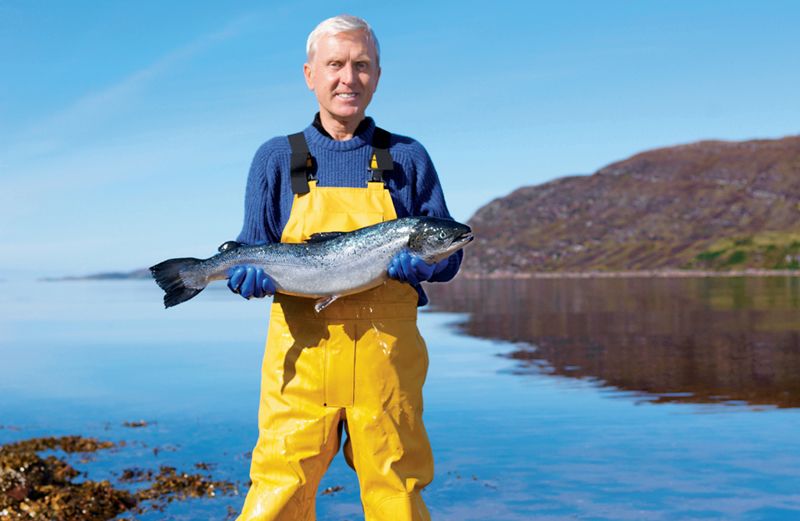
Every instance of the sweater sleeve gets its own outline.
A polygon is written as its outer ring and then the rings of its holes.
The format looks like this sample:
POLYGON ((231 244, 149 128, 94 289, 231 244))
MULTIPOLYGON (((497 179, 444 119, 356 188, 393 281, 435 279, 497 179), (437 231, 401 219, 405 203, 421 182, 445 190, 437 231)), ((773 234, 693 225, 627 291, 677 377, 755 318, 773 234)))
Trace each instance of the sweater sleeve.
MULTIPOLYGON (((430 156, 421 144, 414 142, 415 147, 414 154, 415 175, 414 182, 414 202, 413 215, 437 217, 452 220, 445 201, 443 191, 436 171, 430 156)), ((458 271, 463 257, 463 250, 459 250, 448 258, 448 266, 433 275, 431 282, 445 282, 454 278, 458 271)))
POLYGON ((244 205, 244 216, 242 229, 236 240, 241 243, 251 245, 275 242, 269 233, 266 216, 268 210, 271 178, 274 178, 275 172, 272 172, 271 155, 268 142, 258 149, 252 161, 247 180, 244 205))

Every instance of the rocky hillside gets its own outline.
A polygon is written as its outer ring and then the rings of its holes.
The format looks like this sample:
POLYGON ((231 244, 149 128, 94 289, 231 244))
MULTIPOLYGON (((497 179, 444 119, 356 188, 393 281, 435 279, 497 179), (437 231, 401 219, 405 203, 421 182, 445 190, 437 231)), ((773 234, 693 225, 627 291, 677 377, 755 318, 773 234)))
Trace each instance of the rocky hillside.
POLYGON ((479 209, 470 221, 478 239, 465 257, 464 273, 479 275, 564 271, 679 269, 729 270, 754 269, 800 269, 800 136, 781 139, 738 142, 707 141, 648 151, 604 167, 592 175, 561 178, 538 186, 524 187, 479 209))

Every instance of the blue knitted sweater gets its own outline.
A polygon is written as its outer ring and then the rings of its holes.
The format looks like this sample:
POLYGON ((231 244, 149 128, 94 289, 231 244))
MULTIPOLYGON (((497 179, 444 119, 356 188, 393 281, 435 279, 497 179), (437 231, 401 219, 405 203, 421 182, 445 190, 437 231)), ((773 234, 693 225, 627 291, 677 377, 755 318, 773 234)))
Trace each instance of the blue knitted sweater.
MULTIPOLYGON (((280 136, 267 141, 258 149, 252 162, 246 186, 244 222, 237 241, 246 244, 258 244, 279 242, 284 228, 288 221, 293 201, 290 171, 291 148, 286 136, 280 136)), ((394 163, 392 172, 384 173, 385 183, 391 195, 398 217, 413 216, 429 216, 450 218, 436 171, 427 152, 421 144, 411 138, 392 134, 389 149, 394 163)), ((316 176, 319 186, 366 187, 372 139, 376 123, 370 118, 365 118, 352 139, 344 141, 333 140, 311 124, 303 131, 311 154, 316 160, 316 176)), ((460 251, 450 257, 448 267, 435 275, 433 281, 446 281, 452 279, 458 271, 464 253, 460 251)), ((428 301, 421 288, 417 288, 420 295, 420 306, 428 301)))

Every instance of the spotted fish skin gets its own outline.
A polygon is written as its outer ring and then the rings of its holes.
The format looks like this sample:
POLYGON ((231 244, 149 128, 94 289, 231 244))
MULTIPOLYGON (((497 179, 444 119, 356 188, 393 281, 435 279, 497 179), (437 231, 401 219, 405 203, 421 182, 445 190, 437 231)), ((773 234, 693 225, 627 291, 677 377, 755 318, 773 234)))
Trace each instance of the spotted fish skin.
POLYGON ((322 299, 336 298, 360 292, 380 285, 388 278, 387 265, 399 252, 406 251, 419 256, 428 263, 438 262, 463 247, 473 239, 471 229, 466 225, 450 220, 431 217, 407 217, 384 222, 347 233, 313 235, 308 242, 296 244, 278 243, 254 246, 240 246, 227 249, 207 259, 186 258, 170 259, 149 268, 157 283, 165 292, 164 301, 165 307, 171 307, 194 297, 212 281, 228 279, 230 268, 247 265, 263 268, 274 282, 277 291, 285 294, 322 299))

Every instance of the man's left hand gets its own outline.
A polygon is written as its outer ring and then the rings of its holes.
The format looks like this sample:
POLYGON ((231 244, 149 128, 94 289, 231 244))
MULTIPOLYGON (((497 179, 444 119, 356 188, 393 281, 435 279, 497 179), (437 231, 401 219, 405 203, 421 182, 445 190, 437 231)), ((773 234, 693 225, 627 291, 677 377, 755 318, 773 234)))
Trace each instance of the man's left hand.
POLYGON ((421 282, 426 281, 430 281, 433 276, 442 271, 447 267, 449 262, 447 258, 437 263, 429 264, 417 256, 404 251, 396 255, 389 264, 387 271, 390 278, 403 282, 407 282, 413 285, 417 285, 421 282))

